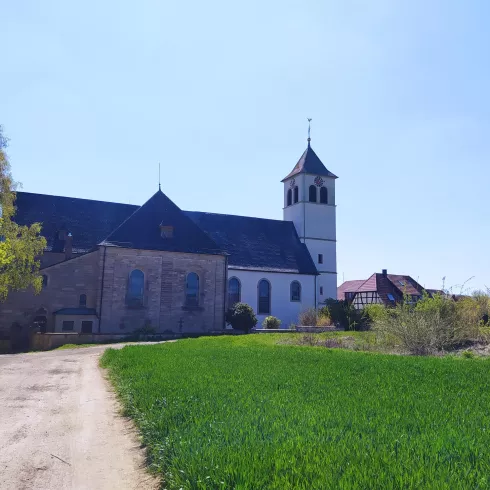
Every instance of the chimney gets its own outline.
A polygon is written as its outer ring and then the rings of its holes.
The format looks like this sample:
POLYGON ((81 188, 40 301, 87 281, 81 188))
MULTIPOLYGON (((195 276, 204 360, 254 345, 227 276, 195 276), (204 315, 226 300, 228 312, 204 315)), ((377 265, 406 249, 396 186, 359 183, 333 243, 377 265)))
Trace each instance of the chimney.
POLYGON ((385 277, 387 277, 387 269, 382 269, 382 275, 385 277))
POLYGON ((72 240, 73 238, 71 233, 68 233, 65 240, 65 244, 64 248, 65 254, 65 260, 67 260, 71 258, 72 256, 72 240))

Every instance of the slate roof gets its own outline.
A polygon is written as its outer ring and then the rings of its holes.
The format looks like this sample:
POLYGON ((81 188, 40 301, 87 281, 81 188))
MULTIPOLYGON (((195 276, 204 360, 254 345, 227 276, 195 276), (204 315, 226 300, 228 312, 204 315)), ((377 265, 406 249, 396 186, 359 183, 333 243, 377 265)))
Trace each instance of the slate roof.
POLYGON ((159 189, 148 201, 139 208, 108 236, 100 245, 137 249, 179 252, 221 254, 222 252, 213 239, 200 228, 176 205, 159 189), (162 238, 160 225, 173 228, 173 235, 168 238, 162 238))
POLYGON ((73 234, 73 253, 87 252, 104 239, 140 206, 84 199, 48 195, 24 192, 17 192, 16 201, 17 212, 14 220, 21 225, 28 225, 39 221, 42 225, 42 233, 47 241, 46 251, 63 252, 64 242, 58 239, 58 233, 62 228, 73 234))
POLYGON ((283 182, 287 179, 301 173, 313 174, 321 176, 324 176, 336 179, 338 177, 328 170, 316 154, 308 142, 308 146, 293 169, 282 181, 283 182))
MULTIPOLYGON (((292 222, 221 214, 182 211, 182 213, 199 226, 222 252, 230 254, 228 261, 229 265, 237 268, 308 274, 317 274, 317 270, 305 245, 300 242, 292 222)), ((73 253, 87 252, 105 240, 119 246, 115 241, 129 241, 134 238, 116 236, 115 231, 132 215, 139 217, 135 213, 141 207, 134 205, 22 192, 17 192, 17 204, 16 222, 27 225, 37 221, 43 224, 42 233, 48 241, 47 251, 62 251, 63 243, 57 239, 58 233, 62 227, 73 234, 73 253)), ((164 218, 160 215, 159 220, 154 220, 158 227, 164 218)), ((163 239, 158 235, 159 244, 163 239)))
POLYGON ((185 211, 187 215, 213 238, 216 243, 226 252, 230 255, 228 260, 229 266, 239 269, 249 269, 317 275, 317 269, 305 245, 300 242, 293 223, 289 221, 285 221, 211 213, 185 211))

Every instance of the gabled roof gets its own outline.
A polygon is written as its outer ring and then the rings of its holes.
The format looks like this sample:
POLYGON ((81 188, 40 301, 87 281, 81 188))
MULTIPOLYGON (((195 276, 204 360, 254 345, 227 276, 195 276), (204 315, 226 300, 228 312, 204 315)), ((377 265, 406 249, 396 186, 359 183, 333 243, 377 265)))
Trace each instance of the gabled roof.
POLYGON ((209 235, 229 256, 228 262, 231 267, 238 268, 317 275, 317 270, 306 247, 299 239, 293 223, 286 221, 201 212, 190 212, 184 212, 209 235))
MULTIPOLYGON (((248 217, 208 213, 180 211, 213 240, 222 252, 230 254, 228 261, 230 266, 237 268, 308 274, 317 274, 317 270, 305 245, 301 243, 292 222, 248 217)), ((73 235, 73 252, 78 253, 87 252, 106 239, 114 239, 113 232, 140 208, 139 206, 22 192, 17 192, 17 207, 16 222, 27 225, 36 222, 42 222, 42 233, 48 240, 47 251, 62 251, 64 248, 56 249, 58 232, 62 226, 73 235)), ((157 221, 157 230, 163 219, 157 221)), ((158 235, 159 244, 162 238, 158 235)))
POLYGON ((139 207, 135 205, 49 195, 24 192, 16 192, 16 209, 14 220, 20 225, 29 225, 35 222, 42 223, 42 234, 47 240, 46 251, 63 252, 64 242, 58 239, 58 232, 63 229, 73 234, 73 253, 87 252, 106 237, 139 207))
POLYGON ((293 169, 282 181, 283 182, 289 178, 302 173, 311 174, 328 177, 336 179, 339 178, 327 169, 313 150, 308 141, 308 146, 293 169))
POLYGON ((425 289, 410 276, 390 274, 375 273, 365 280, 357 280, 347 281, 338 287, 337 294, 338 299, 345 299, 345 293, 373 292, 377 292, 383 301, 388 304, 392 304, 387 295, 392 294, 397 300, 401 299, 405 295, 422 295, 425 289))
POLYGON ((204 232, 176 205, 159 189, 148 201, 139 208, 118 227, 104 240, 100 243, 101 245, 137 249, 196 253, 203 253, 220 254, 221 251, 216 243, 204 232), (171 238, 162 238, 160 226, 173 227, 173 232, 171 238))

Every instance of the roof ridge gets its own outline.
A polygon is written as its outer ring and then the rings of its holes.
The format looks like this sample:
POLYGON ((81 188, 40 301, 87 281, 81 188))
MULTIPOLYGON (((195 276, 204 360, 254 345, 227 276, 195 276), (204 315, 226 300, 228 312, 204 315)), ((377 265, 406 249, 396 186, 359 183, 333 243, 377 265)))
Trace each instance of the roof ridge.
POLYGON ((124 203, 113 201, 107 201, 95 199, 76 197, 65 196, 52 194, 48 194, 38 193, 23 191, 15 191, 16 194, 26 194, 39 196, 46 197, 52 197, 64 199, 88 201, 92 202, 110 204, 115 204, 119 205, 128 206, 141 207, 141 205, 137 204, 124 203))
POLYGON ((196 213, 209 215, 222 216, 226 216, 240 218, 259 220, 273 221, 282 222, 293 223, 292 221, 273 218, 268 218, 249 216, 224 213, 209 212, 203 211, 197 211, 183 210, 184 213, 196 213))

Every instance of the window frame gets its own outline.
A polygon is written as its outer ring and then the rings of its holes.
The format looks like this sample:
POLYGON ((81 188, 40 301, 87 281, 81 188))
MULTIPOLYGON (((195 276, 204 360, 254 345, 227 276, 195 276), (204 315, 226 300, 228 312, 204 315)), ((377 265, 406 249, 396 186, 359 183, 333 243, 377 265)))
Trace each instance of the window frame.
POLYGON ((79 295, 79 307, 82 308, 86 308, 87 306, 87 295, 83 293, 79 295), (83 302, 82 300, 83 298, 83 302))
POLYGON ((318 201, 322 204, 328 204, 328 190, 325 186, 321 186, 320 189, 320 201, 318 201))
POLYGON ((313 184, 309 186, 308 197, 308 201, 311 203, 317 203, 318 201, 318 197, 317 186, 313 184), (314 193, 314 199, 312 199, 312 190, 314 193))
POLYGON ((294 204, 298 203, 299 199, 299 189, 297 185, 293 188, 293 202, 294 204))
POLYGON ((323 264, 323 253, 319 253, 318 256, 318 264, 323 264))
POLYGON ((272 287, 271 284, 269 280, 265 278, 263 278, 258 281, 257 286, 257 314, 260 315, 271 315, 272 292, 271 294, 272 287), (261 298, 260 285, 265 282, 268 286, 267 307, 268 305, 267 311, 265 311, 261 310, 261 298))
POLYGON ((228 293, 227 297, 228 303, 228 307, 232 307, 233 305, 238 303, 241 302, 241 282, 238 277, 234 276, 233 276, 228 279, 228 293), (238 294, 238 300, 234 302, 233 303, 230 299, 230 282, 236 279, 238 287, 238 291, 237 296, 238 294))
POLYGON ((126 295, 126 305, 130 307, 136 308, 141 307, 144 305, 146 282, 145 272, 138 268, 136 268, 131 270, 128 276, 128 281, 126 295), (136 273, 141 273, 141 293, 137 295, 133 294, 132 287, 133 276, 136 273))
POLYGON ((293 280, 290 285, 290 301, 293 302, 301 302, 302 298, 302 288, 301 283, 297 280, 293 280), (293 297, 293 289, 294 285, 298 287, 297 295, 297 299, 293 297))
POLYGON ((188 307, 196 307, 196 308, 200 306, 200 276, 196 272, 192 271, 186 274, 185 283, 185 306, 188 307), (189 278, 194 276, 197 280, 197 286, 196 290, 195 299, 189 294, 190 287, 189 286, 189 278))
POLYGON ((290 187, 287 191, 286 204, 286 206, 291 206, 292 204, 293 191, 290 187))
POLYGON ((62 332, 71 332, 75 330, 75 321, 73 320, 63 320, 62 323, 62 329, 61 327, 62 332), (66 323, 67 324, 71 324, 71 328, 65 328, 66 323))

